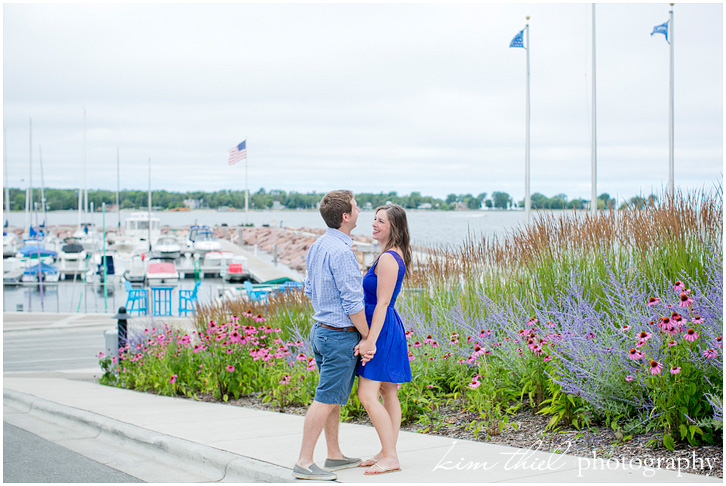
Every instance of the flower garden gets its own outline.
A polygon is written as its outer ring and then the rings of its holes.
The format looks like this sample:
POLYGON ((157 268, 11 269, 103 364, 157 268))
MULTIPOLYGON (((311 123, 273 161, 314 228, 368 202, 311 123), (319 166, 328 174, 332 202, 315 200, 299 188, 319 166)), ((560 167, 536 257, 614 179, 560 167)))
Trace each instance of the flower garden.
MULTIPOLYGON (((439 408, 450 403, 479 417, 469 425, 482 438, 502 433, 509 425, 509 417, 523 407, 549 417, 549 428, 570 427, 581 429, 603 424, 622 433, 623 441, 636 434, 651 433, 655 438, 650 445, 672 449, 679 444, 714 444, 722 441, 723 355, 723 252, 722 195, 719 187, 715 194, 680 195, 649 207, 589 214, 538 213, 534 224, 492 241, 471 238, 460 248, 429 249, 407 281, 396 305, 405 324, 414 381, 400 386, 403 421, 435 423, 439 408)), ((223 401, 253 394, 278 407, 311 403, 317 382, 317 371, 307 339, 312 309, 300 291, 271 297, 264 308, 244 301, 198 307, 193 332, 163 327, 133 331, 118 359, 101 356, 102 383, 168 395, 211 396, 223 401)), ((345 419, 366 414, 354 391, 342 414, 345 419)))

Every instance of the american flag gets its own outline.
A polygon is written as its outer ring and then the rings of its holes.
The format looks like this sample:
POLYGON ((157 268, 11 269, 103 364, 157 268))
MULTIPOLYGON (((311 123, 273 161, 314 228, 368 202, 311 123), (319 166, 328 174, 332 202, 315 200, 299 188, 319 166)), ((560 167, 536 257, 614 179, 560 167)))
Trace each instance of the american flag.
POLYGON ((246 139, 233 148, 229 149, 229 157, 228 164, 233 165, 242 160, 247 158, 246 143, 246 139))

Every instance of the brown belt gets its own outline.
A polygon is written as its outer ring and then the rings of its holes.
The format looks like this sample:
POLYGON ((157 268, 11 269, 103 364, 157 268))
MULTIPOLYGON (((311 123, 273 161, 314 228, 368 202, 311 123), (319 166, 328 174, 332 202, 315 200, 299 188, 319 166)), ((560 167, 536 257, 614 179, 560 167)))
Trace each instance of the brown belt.
POLYGON ((325 324, 318 322, 317 321, 317 325, 324 328, 338 331, 351 332, 357 332, 357 328, 355 326, 341 327, 336 327, 325 324))

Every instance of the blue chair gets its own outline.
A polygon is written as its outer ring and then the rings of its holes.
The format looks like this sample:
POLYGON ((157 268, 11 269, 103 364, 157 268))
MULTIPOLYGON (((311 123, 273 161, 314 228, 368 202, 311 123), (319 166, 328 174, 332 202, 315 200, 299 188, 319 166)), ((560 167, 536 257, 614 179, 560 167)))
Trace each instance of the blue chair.
POLYGON ((197 302, 197 295, 198 289, 201 285, 201 281, 197 281, 193 289, 194 290, 179 290, 179 317, 184 313, 185 317, 189 311, 195 314, 195 306, 197 302))
POLYGON ((248 296, 251 301, 260 302, 266 302, 267 292, 262 290, 255 290, 249 280, 244 280, 244 286, 248 296))
POLYGON ((172 296, 173 286, 152 286, 150 289, 152 293, 153 307, 153 316, 172 316, 172 296))
POLYGON ((133 288, 130 282, 124 279, 124 286, 128 293, 127 300, 125 306, 128 313, 130 314, 135 310, 140 316, 143 311, 144 316, 148 314, 147 305, 147 294, 145 289, 137 289, 133 288))

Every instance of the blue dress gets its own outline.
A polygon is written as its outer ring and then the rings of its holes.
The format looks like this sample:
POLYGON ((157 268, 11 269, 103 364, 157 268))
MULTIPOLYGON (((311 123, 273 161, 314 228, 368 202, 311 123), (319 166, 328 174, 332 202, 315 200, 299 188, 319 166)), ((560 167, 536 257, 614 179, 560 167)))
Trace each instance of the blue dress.
MULTIPOLYGON (((359 361, 357 367, 356 374, 371 380, 384 382, 397 383, 411 382, 412 376, 408 356, 408 352, 405 331, 399 315, 394 307, 406 270, 403 260, 395 251, 389 250, 398 263, 399 269, 396 283, 381 331, 376 342, 376 352, 373 359, 367 362, 364 367, 359 361)), ((377 276, 374 271, 378 258, 365 275, 363 279, 363 286, 365 302, 365 312, 367 321, 370 328, 374 311, 377 303, 377 276)))

